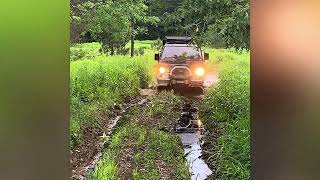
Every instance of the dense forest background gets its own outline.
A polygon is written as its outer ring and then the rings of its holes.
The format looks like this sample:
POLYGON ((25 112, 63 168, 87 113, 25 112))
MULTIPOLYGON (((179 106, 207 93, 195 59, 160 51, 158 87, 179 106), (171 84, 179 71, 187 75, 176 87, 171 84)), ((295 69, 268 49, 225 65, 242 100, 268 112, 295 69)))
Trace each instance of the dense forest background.
POLYGON ((224 48, 249 49, 249 40, 250 24, 249 19, 250 7, 249 0, 71 0, 71 43, 93 42, 94 41, 101 43, 104 51, 113 54, 121 51, 130 40, 151 40, 162 38, 167 35, 171 35, 192 36, 200 46, 206 46, 218 48, 224 48))

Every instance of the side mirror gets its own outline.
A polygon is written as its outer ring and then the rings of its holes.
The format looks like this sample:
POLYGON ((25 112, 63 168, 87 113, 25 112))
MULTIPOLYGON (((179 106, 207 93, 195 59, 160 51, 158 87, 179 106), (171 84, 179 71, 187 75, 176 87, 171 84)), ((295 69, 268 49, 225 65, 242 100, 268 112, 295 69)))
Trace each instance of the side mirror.
POLYGON ((159 61, 160 59, 160 55, 159 54, 155 54, 155 56, 154 60, 159 61))
POLYGON ((208 53, 204 53, 204 60, 209 60, 209 54, 208 53))

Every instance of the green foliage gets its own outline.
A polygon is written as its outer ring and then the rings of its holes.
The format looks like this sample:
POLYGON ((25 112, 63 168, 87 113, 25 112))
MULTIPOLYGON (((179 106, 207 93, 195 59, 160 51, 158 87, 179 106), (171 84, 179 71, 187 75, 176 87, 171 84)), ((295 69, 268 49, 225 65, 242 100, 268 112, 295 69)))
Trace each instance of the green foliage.
POLYGON ((101 50, 101 44, 99 43, 84 43, 80 44, 76 44, 70 47, 70 59, 71 61, 85 59, 92 59, 101 55, 102 55, 101 50))
POLYGON ((112 154, 111 152, 105 154, 102 161, 99 162, 95 170, 92 175, 91 174, 93 180, 116 180, 117 174, 117 167, 116 162, 114 158, 114 154, 112 154))
POLYGON ((162 37, 166 35, 186 35, 194 37, 199 45, 204 46, 209 45, 215 47, 233 47, 239 49, 244 48, 249 49, 249 33, 250 29, 249 16, 250 7, 249 0, 241 0, 237 1, 231 0, 212 0, 208 1, 198 0, 176 0, 170 1, 148 0, 149 9, 149 13, 160 18, 160 22, 157 27, 149 26, 150 31, 154 31, 157 33, 151 32, 152 38, 162 37))
POLYGON ((134 52, 136 56, 140 56, 144 55, 145 51, 145 48, 143 47, 141 47, 137 49, 136 48, 134 52))
POLYGON ((224 48, 249 49, 250 38, 250 4, 249 0, 205 0, 173 0, 169 1, 157 0, 122 0, 116 1, 108 0, 104 1, 100 0, 92 0, 81 3, 75 2, 71 1, 71 33, 72 39, 88 34, 97 41, 103 43, 103 48, 108 52, 118 54, 130 39, 130 35, 137 36, 140 40, 162 38, 166 35, 174 35, 193 36, 199 46, 211 46, 217 48, 223 47, 224 48))
MULTIPOLYGON (((240 53, 239 52, 224 50, 217 51, 217 52, 212 61, 219 61, 221 66, 219 74, 219 81, 217 86, 210 88, 201 106, 201 114, 205 120, 204 124, 212 124, 213 121, 220 122, 220 127, 223 131, 222 135, 218 138, 217 142, 212 144, 212 148, 215 152, 212 157, 217 166, 219 179, 250 179, 250 148, 249 144, 250 132, 250 107, 250 78, 249 57, 249 53, 244 51, 240 53)), ((213 132, 213 128, 218 128, 209 126, 209 131, 213 132)))
POLYGON ((132 96, 138 93, 140 87, 147 87, 152 79, 151 72, 154 61, 151 60, 150 51, 145 55, 133 60, 131 58, 124 56, 111 56, 113 57, 100 56, 93 59, 71 62, 70 69, 70 73, 71 115, 70 127, 71 135, 71 142, 72 146, 76 145, 79 141, 81 137, 81 127, 85 125, 93 126, 96 124, 97 114, 100 110, 110 109, 114 103, 119 103, 129 96, 132 96))
POLYGON ((250 0, 241 0, 237 1, 229 0, 225 0, 223 1, 219 1, 219 3, 213 1, 209 12, 208 19, 210 23, 204 33, 199 33, 198 36, 200 40, 205 44, 210 45, 214 47, 233 47, 239 49, 246 48, 244 49, 249 49, 250 45, 250 0))
POLYGON ((112 55, 117 54, 121 54, 121 52, 125 51, 124 48, 130 39, 130 36, 134 36, 139 33, 143 33, 147 30, 143 27, 145 23, 155 24, 159 19, 156 17, 150 16, 147 14, 148 6, 145 5, 144 0, 123 0, 115 1, 109 0, 105 1, 101 1, 89 1, 82 4, 84 10, 86 15, 85 15, 88 26, 88 30, 93 38, 101 43, 104 50, 112 55))
POLYGON ((91 32, 94 39, 98 40, 102 45, 103 48, 106 52, 110 52, 112 55, 119 51, 126 45, 129 40, 130 36, 130 18, 127 16, 123 15, 124 8, 118 4, 112 1, 106 1, 105 3, 101 2, 94 4, 91 9, 88 13, 87 16, 89 20, 88 21, 89 32, 91 32))
POLYGON ((162 43, 161 39, 158 38, 157 40, 152 43, 151 47, 157 50, 160 50, 163 44, 163 41, 162 43))
MULTIPOLYGON (((154 43, 154 40, 144 40, 142 41, 135 41, 135 48, 139 48, 150 49, 152 48, 152 44, 154 43)), ((126 48, 130 48, 130 44, 131 45, 129 42, 126 46, 126 48)))

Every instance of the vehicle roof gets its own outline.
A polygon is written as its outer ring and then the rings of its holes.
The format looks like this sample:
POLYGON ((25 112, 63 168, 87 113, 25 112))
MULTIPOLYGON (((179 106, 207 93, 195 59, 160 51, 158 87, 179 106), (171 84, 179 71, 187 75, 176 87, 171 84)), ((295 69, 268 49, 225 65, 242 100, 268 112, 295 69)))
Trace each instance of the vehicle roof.
POLYGON ((165 47, 198 47, 192 44, 165 44, 164 48, 165 47))
POLYGON ((191 37, 183 36, 166 36, 166 38, 165 36, 166 40, 187 40, 188 41, 193 39, 191 37))
POLYGON ((164 40, 163 41, 163 45, 168 44, 190 44, 192 42, 192 38, 191 37, 183 36, 166 36, 164 40))

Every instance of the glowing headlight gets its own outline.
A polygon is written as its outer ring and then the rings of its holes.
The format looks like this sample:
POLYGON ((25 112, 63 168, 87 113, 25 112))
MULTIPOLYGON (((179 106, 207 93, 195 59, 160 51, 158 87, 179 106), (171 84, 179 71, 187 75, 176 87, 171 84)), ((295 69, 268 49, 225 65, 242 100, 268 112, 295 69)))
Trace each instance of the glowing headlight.
POLYGON ((160 67, 159 70, 160 73, 163 74, 168 71, 167 70, 165 67, 160 67))
POLYGON ((198 67, 197 69, 196 67, 195 74, 198 76, 202 76, 206 73, 205 72, 204 68, 200 67, 198 67))

